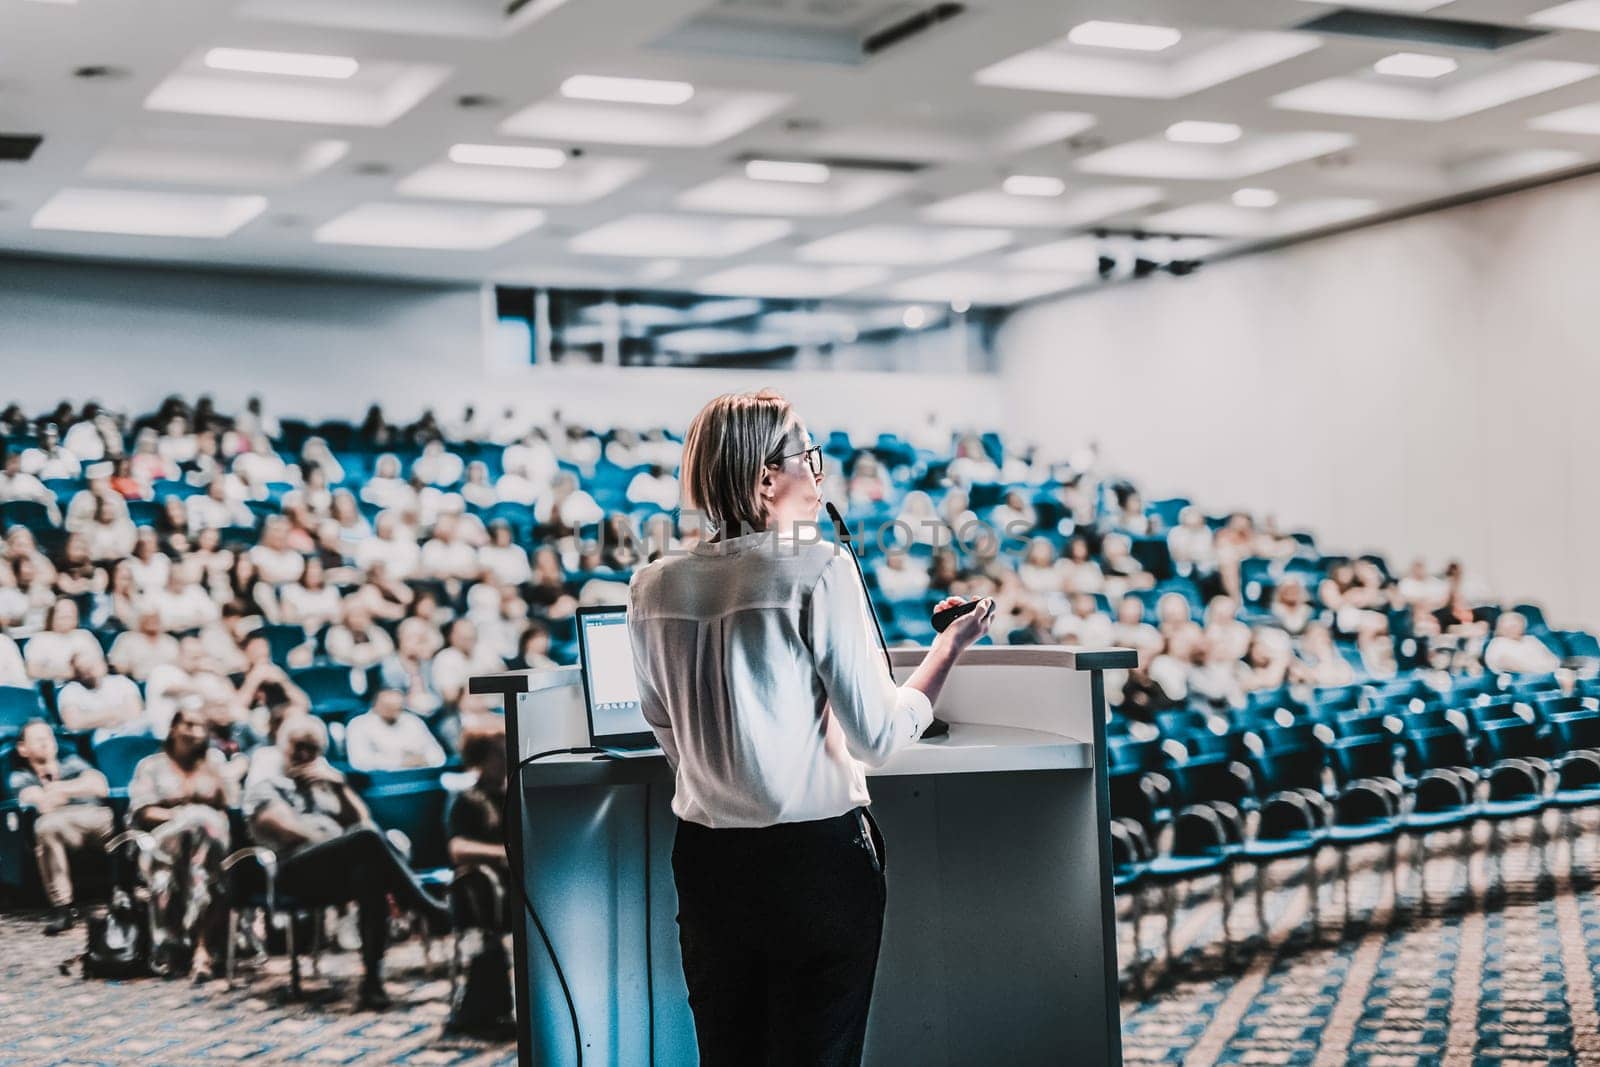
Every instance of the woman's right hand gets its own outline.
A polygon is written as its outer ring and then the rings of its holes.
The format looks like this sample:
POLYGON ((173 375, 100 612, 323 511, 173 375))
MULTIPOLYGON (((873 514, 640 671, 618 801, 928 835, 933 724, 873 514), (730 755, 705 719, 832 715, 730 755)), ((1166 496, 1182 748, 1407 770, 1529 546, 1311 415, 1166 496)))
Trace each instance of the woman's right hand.
MULTIPOLYGON (((956 619, 942 632, 935 637, 935 645, 942 644, 958 655, 987 633, 996 609, 993 598, 984 598, 981 606, 956 619)), ((940 601, 934 608, 935 613, 946 608, 966 603, 968 598, 952 596, 940 601)))

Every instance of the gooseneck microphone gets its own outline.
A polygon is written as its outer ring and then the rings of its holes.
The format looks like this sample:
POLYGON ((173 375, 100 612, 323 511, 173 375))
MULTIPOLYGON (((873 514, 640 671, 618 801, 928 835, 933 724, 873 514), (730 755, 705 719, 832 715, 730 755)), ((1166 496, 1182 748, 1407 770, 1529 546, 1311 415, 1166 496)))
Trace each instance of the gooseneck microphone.
POLYGON ((875 608, 871 601, 860 560, 855 552, 850 532, 840 513, 832 502, 825 502, 825 507, 834 525, 837 538, 847 549, 855 566, 882 651, 892 679, 893 675, 893 665, 875 608))
MULTIPOLYGON (((844 520, 832 502, 823 503, 835 527, 837 538, 847 549, 857 570, 863 592, 892 682, 894 675, 892 660, 873 604, 867 588, 863 570, 859 559, 855 552, 850 532, 844 520)), ((921 735, 922 739, 936 738, 948 734, 949 724, 935 717, 921 735)))

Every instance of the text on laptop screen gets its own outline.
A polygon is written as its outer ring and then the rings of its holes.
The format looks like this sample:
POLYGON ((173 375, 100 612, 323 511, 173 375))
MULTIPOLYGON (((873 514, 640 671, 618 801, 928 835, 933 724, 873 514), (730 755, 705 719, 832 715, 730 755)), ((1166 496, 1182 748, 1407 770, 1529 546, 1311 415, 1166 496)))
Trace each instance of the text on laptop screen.
POLYGON ((643 714, 634 669, 625 610, 582 616, 583 667, 594 738, 650 733, 651 729, 643 714))

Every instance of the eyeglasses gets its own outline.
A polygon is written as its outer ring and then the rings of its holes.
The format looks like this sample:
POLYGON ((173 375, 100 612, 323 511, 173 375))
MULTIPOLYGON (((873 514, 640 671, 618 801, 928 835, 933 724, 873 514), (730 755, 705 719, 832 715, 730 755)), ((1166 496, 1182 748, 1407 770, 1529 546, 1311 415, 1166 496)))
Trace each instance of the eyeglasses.
POLYGON ((781 466, 783 460, 796 456, 805 456, 808 468, 813 476, 821 475, 824 471, 822 452, 822 446, 816 445, 803 451, 790 453, 777 456, 771 462, 781 466))

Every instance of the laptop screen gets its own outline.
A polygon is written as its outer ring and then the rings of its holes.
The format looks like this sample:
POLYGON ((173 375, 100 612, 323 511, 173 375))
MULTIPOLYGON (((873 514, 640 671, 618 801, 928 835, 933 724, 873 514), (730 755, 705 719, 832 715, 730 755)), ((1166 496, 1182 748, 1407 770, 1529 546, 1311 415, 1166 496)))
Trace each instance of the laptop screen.
POLYGON ((635 676, 625 606, 591 606, 579 609, 577 619, 580 662, 592 744, 598 747, 647 747, 656 745, 656 739, 644 716, 635 676))

